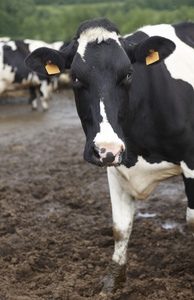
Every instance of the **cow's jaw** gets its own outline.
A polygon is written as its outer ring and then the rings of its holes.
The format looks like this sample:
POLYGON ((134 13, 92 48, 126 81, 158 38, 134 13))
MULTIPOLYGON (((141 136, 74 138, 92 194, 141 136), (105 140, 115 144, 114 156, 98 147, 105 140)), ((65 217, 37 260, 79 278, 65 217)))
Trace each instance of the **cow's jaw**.
POLYGON ((95 162, 97 165, 104 166, 112 166, 119 165, 122 161, 122 155, 125 149, 125 146, 123 142, 118 136, 113 129, 110 123, 109 123, 105 109, 105 106, 103 102, 103 99, 101 99, 100 104, 100 113, 102 117, 102 121, 99 125, 100 130, 96 135, 93 141, 94 143, 95 162))

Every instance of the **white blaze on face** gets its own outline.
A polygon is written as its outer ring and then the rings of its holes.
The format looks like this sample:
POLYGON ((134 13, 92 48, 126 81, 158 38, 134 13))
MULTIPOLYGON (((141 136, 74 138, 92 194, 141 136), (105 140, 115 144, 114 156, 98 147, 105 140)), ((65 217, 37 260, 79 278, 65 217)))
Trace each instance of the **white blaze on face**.
MULTIPOLYGON (((120 153, 121 149, 125 150, 124 149, 125 147, 123 142, 114 131, 112 127, 107 118, 107 117, 104 104, 103 101, 100 101, 100 113, 102 117, 102 121, 100 124, 100 133, 99 131, 94 139, 94 141, 95 145, 100 149, 105 149, 104 153, 100 153, 101 159, 105 158, 107 153, 108 152, 112 152, 114 156, 115 156, 120 153)), ((114 163, 118 163, 120 161, 118 161, 114 163)), ((119 159, 119 157, 116 158, 119 159)))
POLYGON ((115 32, 111 32, 107 30, 102 27, 98 27, 94 28, 90 28, 86 30, 81 33, 79 38, 78 41, 79 44, 77 52, 79 53, 84 62, 85 62, 84 56, 85 54, 86 48, 88 43, 91 43, 97 41, 98 45, 99 44, 103 41, 107 41, 105 40, 111 39, 117 42, 120 47, 121 45, 119 39, 120 36, 115 32))

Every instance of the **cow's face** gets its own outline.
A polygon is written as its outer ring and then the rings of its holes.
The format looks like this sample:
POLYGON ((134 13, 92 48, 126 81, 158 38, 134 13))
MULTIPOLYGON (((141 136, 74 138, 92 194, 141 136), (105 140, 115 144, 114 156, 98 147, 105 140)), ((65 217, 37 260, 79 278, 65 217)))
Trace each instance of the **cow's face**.
POLYGON ((47 75, 45 68, 46 62, 50 61, 60 69, 71 68, 70 72, 76 103, 77 110, 86 136, 86 142, 84 154, 84 158, 89 162, 101 166, 109 166, 121 164, 127 153, 125 138, 127 134, 127 122, 129 118, 129 92, 132 79, 132 74, 133 70, 132 63, 138 61, 145 64, 145 59, 149 54, 152 49, 160 53, 159 61, 168 56, 174 49, 174 44, 170 41, 159 37, 149 38, 137 45, 130 45, 125 39, 121 38, 114 24, 104 19, 94 20, 94 21, 85 22, 80 26, 75 40, 62 52, 58 52, 54 50, 43 48, 36 50, 27 58, 26 62, 27 66, 42 74, 47 75))
POLYGON ((132 67, 130 60, 120 43, 118 35, 114 32, 110 32, 102 28, 96 28, 94 29, 89 29, 80 35, 78 49, 71 66, 71 73, 72 82, 76 103, 78 113, 81 120, 84 131, 86 135, 86 144, 84 154, 85 159, 90 162, 100 166, 117 164, 121 163, 122 158, 125 148, 124 136, 122 128, 128 103, 128 92, 130 87, 132 67))

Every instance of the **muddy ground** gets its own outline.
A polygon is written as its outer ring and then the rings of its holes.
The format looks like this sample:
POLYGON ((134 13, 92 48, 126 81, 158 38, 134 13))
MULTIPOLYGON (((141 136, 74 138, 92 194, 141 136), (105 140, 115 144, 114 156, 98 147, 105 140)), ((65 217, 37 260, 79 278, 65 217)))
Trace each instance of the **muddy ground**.
POLYGON ((0 262, 0 300, 25 300, 46 299, 71 300, 94 299, 141 300, 176 299, 189 300, 194 299, 194 240, 185 220, 186 199, 181 178, 174 178, 160 184, 145 202, 137 202, 137 206, 133 230, 128 249, 127 280, 115 294, 110 294, 102 298, 96 292, 97 285, 103 276, 113 253, 113 240, 111 210, 106 174, 106 170, 90 165, 83 160, 84 136, 75 109, 71 90, 62 90, 54 95, 48 112, 32 112, 25 99, 4 99, 0 101, 0 262))

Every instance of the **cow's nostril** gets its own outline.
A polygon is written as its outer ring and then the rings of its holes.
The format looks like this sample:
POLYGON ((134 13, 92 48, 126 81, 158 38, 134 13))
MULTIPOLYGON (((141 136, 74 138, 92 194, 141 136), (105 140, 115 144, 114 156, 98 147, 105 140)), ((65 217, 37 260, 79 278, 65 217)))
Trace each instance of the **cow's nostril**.
POLYGON ((106 148, 101 148, 100 151, 101 155, 102 154, 106 152, 106 148))
POLYGON ((112 152, 109 152, 107 153, 105 158, 103 158, 103 162, 106 166, 106 164, 114 162, 115 158, 115 157, 112 152))

